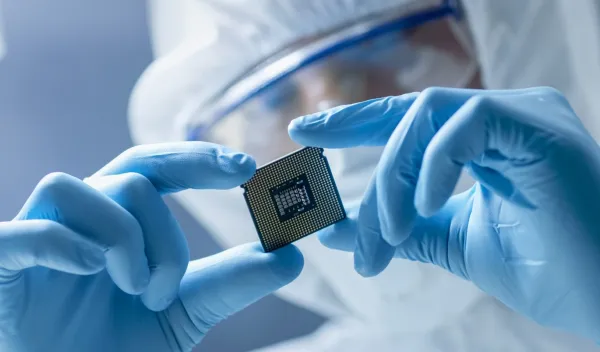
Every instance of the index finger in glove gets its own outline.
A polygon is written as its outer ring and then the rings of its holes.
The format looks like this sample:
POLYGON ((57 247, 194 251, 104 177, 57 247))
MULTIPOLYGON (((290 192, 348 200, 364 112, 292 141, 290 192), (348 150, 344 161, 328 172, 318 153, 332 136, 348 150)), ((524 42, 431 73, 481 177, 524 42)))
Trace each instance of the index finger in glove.
POLYGON ((256 163, 249 155, 234 151, 226 147, 206 142, 177 142, 136 146, 124 152, 93 175, 91 178, 128 173, 138 173, 147 178, 161 194, 173 193, 187 189, 228 189, 238 186, 249 179, 255 173, 256 163))

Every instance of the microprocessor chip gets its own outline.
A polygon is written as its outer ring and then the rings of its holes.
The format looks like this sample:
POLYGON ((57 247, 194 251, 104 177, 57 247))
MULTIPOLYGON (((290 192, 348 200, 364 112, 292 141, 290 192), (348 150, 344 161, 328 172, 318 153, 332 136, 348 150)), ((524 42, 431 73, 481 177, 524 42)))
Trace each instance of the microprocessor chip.
POLYGON ((269 252, 284 246, 346 218, 345 212, 328 163, 322 148, 307 147, 276 160, 258 169, 253 177, 247 182, 241 186, 244 190, 244 195, 264 250, 269 252))

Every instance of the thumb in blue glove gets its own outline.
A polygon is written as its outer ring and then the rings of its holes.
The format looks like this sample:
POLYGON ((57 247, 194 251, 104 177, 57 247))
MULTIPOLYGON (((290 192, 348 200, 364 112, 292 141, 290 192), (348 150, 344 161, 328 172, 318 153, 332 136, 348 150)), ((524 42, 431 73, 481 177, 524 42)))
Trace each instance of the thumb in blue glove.
POLYGON ((432 88, 419 93, 379 99, 336 108, 294 120, 289 127, 290 136, 300 144, 333 148, 380 145, 386 147, 360 206, 350 211, 350 219, 320 232, 319 237, 326 246, 355 252, 355 268, 364 276, 377 275, 395 257, 436 264, 463 278, 471 281, 512 308, 544 325, 566 329, 600 341, 600 281, 596 274, 600 267, 600 222, 597 203, 600 198, 600 148, 587 132, 563 96, 552 88, 499 91, 487 91, 432 88), (463 167, 478 181, 470 191, 451 197, 463 167))

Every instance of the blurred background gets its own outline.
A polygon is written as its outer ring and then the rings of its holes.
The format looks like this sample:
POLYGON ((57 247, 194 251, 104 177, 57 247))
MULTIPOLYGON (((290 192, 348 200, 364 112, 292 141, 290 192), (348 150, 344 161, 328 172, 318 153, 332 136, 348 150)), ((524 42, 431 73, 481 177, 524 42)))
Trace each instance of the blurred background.
MULTIPOLYGON (((4 28, 8 52, 0 66, 0 221, 10 220, 17 212, 39 180, 47 173, 61 171, 82 178, 92 173, 132 144, 129 135, 126 116, 129 94, 138 77, 152 60, 147 24, 145 0, 106 0, 102 1, 58 0, 47 1, 20 0, 3 2, 4 28)), ((210 332, 199 350, 228 352, 245 351, 313 331, 322 323, 322 318, 297 308, 271 296, 224 322, 210 332)), ((169 202, 194 248, 203 250, 192 253, 193 257, 205 256, 221 250, 201 227, 174 202, 169 202)))

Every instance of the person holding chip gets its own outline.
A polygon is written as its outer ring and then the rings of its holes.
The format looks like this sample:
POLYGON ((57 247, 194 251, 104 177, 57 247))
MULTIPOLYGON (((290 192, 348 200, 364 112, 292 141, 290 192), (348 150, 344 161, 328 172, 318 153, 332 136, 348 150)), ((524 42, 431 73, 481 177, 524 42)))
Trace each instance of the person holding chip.
MULTIPOLYGON (((133 139, 140 144, 187 140, 210 141, 238 148, 254 156, 260 166, 308 144, 334 145, 337 125, 352 148, 326 150, 333 174, 351 220, 329 228, 321 238, 340 239, 335 234, 352 222, 353 205, 365 201, 362 194, 385 194, 386 189, 366 189, 384 149, 383 142, 417 96, 404 94, 435 87, 509 89, 545 85, 557 87, 564 93, 595 138, 600 137, 599 119, 592 118, 600 109, 594 94, 600 75, 596 63, 598 34, 596 2, 542 1, 368 1, 205 1, 180 2, 180 11, 155 0, 151 14, 156 61, 144 72, 131 97, 130 120, 133 139), (324 110, 328 113, 296 122, 291 126, 292 139, 287 135, 288 125, 294 118, 324 110), (377 100, 372 104, 342 106, 384 96, 401 96, 401 99, 377 100), (314 121, 315 129, 310 138, 298 133, 298 126, 307 131, 314 121)), ((545 328, 514 312, 471 283, 440 268, 415 261, 391 260, 395 247, 383 240, 380 254, 376 245, 365 259, 370 266, 362 275, 379 274, 366 281, 354 271, 354 253, 330 251, 312 235, 296 243, 305 255, 305 267, 299 278, 277 293, 280 297, 330 318, 315 334, 265 350, 398 351, 472 351, 493 350, 594 351, 599 350, 590 340, 545 328)), ((257 234, 240 188, 225 192, 182 192, 175 197, 226 247, 256 240, 257 234)), ((553 94, 520 93, 535 99, 555 99, 558 107, 566 109, 553 94)), ((457 192, 469 189, 474 181, 465 176, 458 181, 457 192)), ((325 244, 354 252, 354 235, 349 242, 325 244)), ((462 93, 450 92, 448 102, 461 101, 462 93)), ((435 111, 436 106, 421 104, 424 110, 435 111)), ((379 216, 376 206, 369 209, 379 216)))
POLYGON ((56 172, 42 179, 13 221, 0 222, 0 349, 10 351, 112 351, 117 350, 190 351, 215 324, 279 288, 279 296, 330 318, 318 331, 306 337, 267 348, 262 351, 598 351, 600 248, 597 200, 600 196, 600 150, 592 135, 598 137, 598 57, 598 5, 592 1, 463 0, 464 13, 451 1, 343 1, 205 0, 186 3, 181 16, 173 12, 176 2, 156 1, 154 10, 157 60, 143 75, 131 98, 131 126, 136 142, 149 144, 126 151, 85 180, 56 172), (326 170, 310 163, 323 161, 320 147, 335 148, 327 152, 349 218, 318 232, 325 247, 312 235, 297 242, 307 261, 293 244, 267 252, 254 242, 257 235, 244 199, 259 174, 273 170, 262 166, 305 144, 311 146, 279 160, 289 170, 302 164, 305 177, 295 171, 280 180, 278 172, 265 191, 280 223, 303 218, 321 208, 319 190, 306 172, 326 170), (176 192, 179 200, 227 246, 240 245, 216 255, 190 262, 185 238, 161 197, 176 192), (474 188, 459 179, 464 167, 478 180, 474 188), (515 88, 544 84, 559 87, 564 94, 553 88, 515 88), (190 35, 179 42, 178 29, 190 35), (315 158, 293 159, 304 152, 315 158), (236 146, 241 152, 211 142, 236 146), (470 189, 452 197, 454 189, 470 189), (208 20, 217 26, 200 27, 208 20), (508 90, 463 89, 482 87, 508 90))

